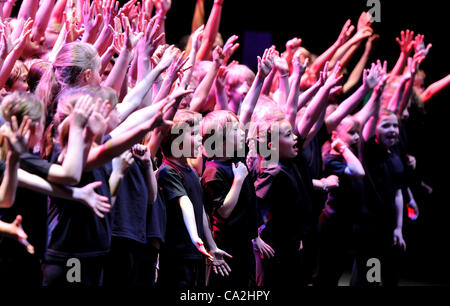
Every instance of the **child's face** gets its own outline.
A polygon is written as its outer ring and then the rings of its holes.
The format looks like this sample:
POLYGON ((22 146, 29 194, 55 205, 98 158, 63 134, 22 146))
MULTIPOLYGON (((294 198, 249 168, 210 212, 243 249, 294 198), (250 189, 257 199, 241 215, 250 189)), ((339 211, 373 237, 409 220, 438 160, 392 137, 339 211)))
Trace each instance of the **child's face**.
POLYGON ((347 117, 342 120, 342 121, 338 126, 336 129, 335 133, 336 137, 337 138, 341 139, 348 147, 355 147, 360 141, 360 132, 357 125, 356 125, 351 117, 347 117))
POLYGON ((11 88, 11 92, 15 91, 24 92, 28 91, 29 87, 27 81, 27 74, 26 72, 22 72, 18 79, 14 82, 11 88))
POLYGON ((228 89, 228 93, 230 97, 231 100, 236 101, 242 102, 249 90, 251 85, 247 81, 243 80, 235 84, 230 85, 228 89))
POLYGON ((297 136, 293 133, 291 125, 288 121, 285 120, 280 123, 279 130, 279 155, 280 159, 290 159, 296 157, 298 153, 297 142, 297 136))
POLYGON ((382 115, 380 118, 376 128, 376 140, 378 143, 386 148, 392 147, 397 141, 399 133, 399 126, 397 117, 394 115, 382 115))

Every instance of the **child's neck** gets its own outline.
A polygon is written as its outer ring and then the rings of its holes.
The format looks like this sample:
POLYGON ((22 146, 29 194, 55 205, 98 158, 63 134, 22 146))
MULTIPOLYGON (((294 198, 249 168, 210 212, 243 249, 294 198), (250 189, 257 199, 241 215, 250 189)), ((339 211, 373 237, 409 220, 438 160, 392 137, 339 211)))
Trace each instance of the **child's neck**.
POLYGON ((168 160, 177 165, 184 167, 188 167, 189 165, 187 159, 188 158, 183 157, 175 158, 177 157, 167 157, 168 160))

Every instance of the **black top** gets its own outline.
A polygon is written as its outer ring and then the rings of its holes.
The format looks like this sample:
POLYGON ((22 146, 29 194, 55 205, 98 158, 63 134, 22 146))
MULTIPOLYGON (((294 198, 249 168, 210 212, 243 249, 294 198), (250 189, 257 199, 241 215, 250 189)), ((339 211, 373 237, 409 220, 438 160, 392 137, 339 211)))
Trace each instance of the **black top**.
MULTIPOLYGON (((48 250, 46 256, 48 260, 59 260, 74 257, 82 258, 106 255, 109 251, 111 239, 111 214, 107 213, 102 219, 94 213, 90 207, 81 203, 53 197, 51 197, 48 222, 49 232, 49 241, 48 250)), ((110 162, 91 171, 82 173, 81 179, 77 187, 82 187, 96 181, 101 181, 102 185, 94 190, 99 194, 107 197, 111 199, 108 179, 113 169, 110 162)), ((52 157, 53 160, 57 160, 60 150, 56 145, 52 157)), ((108 136, 103 139, 105 143, 110 137, 108 136)))
POLYGON ((260 202, 261 211, 265 221, 265 225, 261 232, 261 238, 276 248, 298 248, 300 240, 308 233, 310 228, 311 202, 310 192, 308 189, 309 182, 300 173, 297 164, 294 160, 281 161, 275 166, 260 170, 255 184, 256 194, 260 202))
POLYGON ((201 259, 202 255, 193 243, 190 237, 184 222, 182 212, 179 203, 179 198, 186 195, 192 203, 199 237, 204 241, 203 226, 203 201, 202 188, 198 177, 194 170, 190 167, 183 167, 175 164, 165 159, 158 172, 158 185, 162 193, 166 208, 167 220, 165 242, 162 251, 171 256, 189 259, 201 259))
POLYGON ((397 154, 384 148, 375 142, 375 136, 364 144, 363 155, 364 166, 366 174, 364 178, 367 195, 367 199, 362 208, 362 216, 361 226, 378 227, 390 231, 394 229, 396 223, 395 202, 395 198, 397 190, 403 187, 405 179, 404 176, 404 168, 400 158, 397 154))
POLYGON ((253 184, 247 175, 242 185, 236 205, 229 217, 224 219, 217 211, 223 204, 227 195, 230 190, 234 180, 234 176, 232 168, 233 159, 223 161, 219 161, 211 160, 206 162, 206 166, 202 178, 202 184, 204 191, 204 198, 205 210, 212 215, 213 223, 213 234, 215 241, 219 244, 223 244, 246 245, 252 239, 257 238, 257 229, 262 223, 261 218, 258 218, 259 212, 257 206, 257 201, 253 184))
MULTIPOLYGON (((18 187, 16 191, 16 195, 14 203, 12 207, 7 209, 0 209, 0 219, 5 222, 10 223, 20 214, 23 217, 22 226, 25 232, 28 236, 29 243, 34 246, 35 251, 35 255, 42 258, 45 252, 47 236, 47 195, 42 194, 25 188, 18 187)), ((47 179, 50 168, 52 164, 36 155, 27 152, 20 155, 20 168, 30 173, 41 177, 47 179)), ((0 249, 6 248, 0 251, 1 253, 9 248, 8 252, 14 249, 25 252, 25 248, 15 240, 6 238, 0 244, 0 249)), ((2 178, 5 166, 2 162, 2 178)))
POLYGON ((324 155, 325 176, 334 175, 338 176, 339 180, 339 188, 330 189, 326 203, 326 210, 329 215, 337 215, 342 220, 348 221, 352 225, 355 221, 355 219, 359 212, 364 199, 364 187, 363 178, 350 177, 350 176, 344 173, 347 166, 346 162, 342 155, 335 155, 328 152, 324 155))
POLYGON ((115 236, 131 239, 142 243, 146 243, 147 211, 149 206, 148 191, 148 185, 145 174, 146 167, 136 158, 123 177, 116 194, 116 201, 111 211, 112 221, 112 235, 115 236))
POLYGON ((153 239, 155 238, 161 240, 159 241, 165 243, 165 236, 167 220, 166 211, 166 206, 163 200, 162 192, 159 187, 158 190, 156 201, 148 208, 147 213, 147 239, 153 239))

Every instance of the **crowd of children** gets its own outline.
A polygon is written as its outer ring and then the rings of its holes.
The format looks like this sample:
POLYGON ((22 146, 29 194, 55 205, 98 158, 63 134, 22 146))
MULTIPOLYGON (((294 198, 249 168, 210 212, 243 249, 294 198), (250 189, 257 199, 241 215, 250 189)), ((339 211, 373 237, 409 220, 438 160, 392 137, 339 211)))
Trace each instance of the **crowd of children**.
MULTIPOLYGON (((348 19, 335 42, 319 57, 302 47, 300 38, 289 40, 283 53, 270 45, 258 59, 256 74, 246 66, 230 60, 239 45, 235 34, 224 43, 218 29, 225 0, 214 0, 208 21, 203 26, 204 0, 197 0, 192 26, 192 33, 183 48, 166 44, 165 21, 171 0, 131 0, 121 6, 115 0, 0 0, 0 86, 1 90, 0 169, 0 286, 137 286, 162 288, 201 287, 220 288, 336 286, 345 269, 353 265, 351 286, 398 285, 398 257, 407 249, 402 230, 406 204, 414 205, 414 187, 408 174, 415 172, 415 158, 408 153, 406 123, 409 108, 417 108, 450 83, 449 75, 425 89, 420 65, 432 46, 424 44, 424 36, 408 30, 397 39, 402 53, 391 71, 386 62, 367 63, 374 39, 378 38, 371 26, 371 14, 363 12, 355 25, 348 19), (381 262, 381 282, 367 278, 371 258, 381 262), (365 40, 365 50, 353 70, 347 76, 348 62, 365 40), (74 258, 79 264, 79 278, 67 277, 74 258), (18 16, 11 16, 15 5, 18 16)), ((417 205, 410 208, 418 214, 417 205)))

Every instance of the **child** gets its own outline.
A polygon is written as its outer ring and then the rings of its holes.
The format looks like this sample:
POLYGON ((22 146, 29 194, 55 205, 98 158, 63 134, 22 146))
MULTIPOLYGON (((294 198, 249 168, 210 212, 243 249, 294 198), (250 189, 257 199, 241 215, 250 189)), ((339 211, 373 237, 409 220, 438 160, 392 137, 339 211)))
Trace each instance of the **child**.
POLYGON ((202 189, 197 175, 188 164, 186 158, 196 156, 201 144, 199 122, 199 114, 188 110, 180 110, 174 117, 174 125, 170 134, 164 138, 162 145, 162 151, 164 155, 164 161, 158 172, 158 185, 162 192, 166 206, 167 218, 167 225, 165 241, 160 253, 160 261, 159 284, 163 287, 174 288, 199 286, 204 285, 202 272, 204 263, 202 253, 213 263, 215 273, 228 274, 231 269, 223 259, 224 256, 232 257, 217 247, 212 237, 208 220, 203 205, 202 189), (207 252, 203 240, 205 240, 211 254, 207 252))
POLYGON ((233 250, 233 257, 230 262, 231 274, 225 278, 220 278, 210 273, 209 285, 213 287, 228 288, 243 288, 254 285, 255 266, 252 243, 252 239, 258 239, 258 246, 264 243, 258 236, 257 229, 261 223, 253 184, 247 176, 248 170, 242 161, 243 154, 239 159, 239 153, 244 153, 244 142, 245 134, 240 125, 238 117, 230 111, 221 110, 209 113, 203 120, 202 124, 203 144, 208 143, 212 139, 216 140, 214 148, 207 148, 203 150, 209 154, 201 180, 204 191, 205 201, 205 206, 208 212, 212 213, 213 221, 213 236, 219 247, 223 249, 233 250), (226 154, 227 148, 232 148, 230 157, 226 154))
POLYGON ((405 250, 406 246, 402 233, 403 217, 403 199, 401 189, 404 183, 404 168, 398 155, 391 150, 397 141, 399 132, 398 117, 392 112, 384 109, 379 112, 377 111, 364 128, 364 136, 366 140, 363 151, 364 168, 366 173, 365 184, 368 200, 362 208, 358 224, 357 241, 358 245, 355 263, 354 274, 352 278, 352 285, 358 286, 379 285, 379 283, 369 283, 366 277, 367 269, 367 259, 376 258, 381 261, 381 281, 384 286, 395 286, 398 280, 396 272, 398 264, 396 260, 400 249, 405 250))

